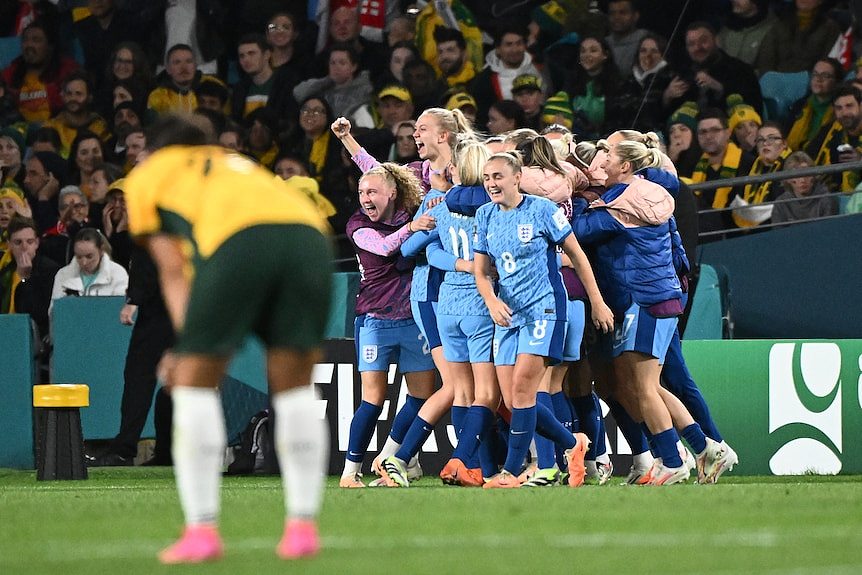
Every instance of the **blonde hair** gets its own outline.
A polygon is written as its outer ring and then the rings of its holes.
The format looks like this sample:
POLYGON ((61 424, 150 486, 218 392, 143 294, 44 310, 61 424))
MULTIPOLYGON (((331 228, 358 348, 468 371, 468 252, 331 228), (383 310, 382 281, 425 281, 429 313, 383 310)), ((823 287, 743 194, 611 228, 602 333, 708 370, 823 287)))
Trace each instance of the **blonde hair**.
POLYGON ((523 161, 525 165, 534 166, 549 170, 565 177, 566 173, 557 159, 555 151, 550 141, 542 136, 538 136, 519 145, 517 151, 521 153, 523 161))
POLYGON ((491 155, 487 160, 486 165, 492 161, 497 160, 501 160, 507 164, 512 169, 513 173, 520 173, 523 165, 520 155, 514 151, 509 151, 507 152, 502 152, 491 155))
POLYGON ((635 130, 624 129, 613 132, 622 136, 624 141, 631 141, 643 144, 649 148, 660 148, 660 137, 654 132, 643 133, 635 130))
POLYGON ((361 179, 371 176, 381 177, 387 185, 395 187, 396 191, 395 205, 396 209, 403 209, 412 215, 421 203, 422 188, 419 180, 410 169, 394 163, 385 162, 367 171, 361 179))
POLYGON ((459 141, 464 139, 479 140, 469 119, 463 113, 460 109, 449 110, 437 107, 424 110, 420 115, 429 115, 435 118, 441 130, 448 133, 448 145, 454 150, 459 141))
POLYGON ((510 146, 514 146, 516 148, 525 141, 535 138, 539 136, 538 132, 530 128, 519 128, 508 132, 505 136, 504 143, 510 146))
POLYGON ((456 162, 461 183, 461 185, 467 186, 478 185, 482 184, 483 178, 483 167, 487 162, 491 155, 486 146, 482 143, 473 141, 469 141, 459 145, 456 162))
POLYGON ((659 148, 649 147, 645 144, 637 141, 626 140, 617 144, 615 148, 615 152, 622 161, 631 163, 632 172, 636 172, 642 169, 651 167, 658 168, 662 166, 663 162, 663 155, 659 148))
POLYGON ((563 137, 552 139, 548 139, 545 134, 542 137, 549 141, 552 147, 557 160, 560 162, 566 161, 571 154, 571 149, 574 138, 573 134, 569 133, 553 132, 556 133, 561 133, 563 137))
POLYGON ((595 142, 587 141, 577 142, 575 147, 573 157, 582 167, 589 168, 589 167, 599 150, 595 142))

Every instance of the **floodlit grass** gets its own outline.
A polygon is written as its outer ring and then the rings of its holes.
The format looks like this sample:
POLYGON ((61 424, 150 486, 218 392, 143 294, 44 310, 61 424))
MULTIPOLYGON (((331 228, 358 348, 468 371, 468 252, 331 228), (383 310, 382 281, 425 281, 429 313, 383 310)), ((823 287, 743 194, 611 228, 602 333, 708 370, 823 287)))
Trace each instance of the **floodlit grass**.
POLYGON ((681 485, 664 488, 641 488, 617 486, 508 491, 449 488, 427 477, 408 489, 341 490, 331 479, 320 524, 326 550, 315 560, 287 563, 273 555, 283 519, 279 478, 229 478, 224 481, 222 530, 227 556, 219 563, 197 566, 162 567, 154 555, 178 535, 182 519, 170 469, 162 468, 91 469, 88 482, 36 482, 34 473, 0 470, 0 574, 80 574, 221 573, 234 575, 275 573, 332 574, 372 573, 435 574, 481 574, 621 573, 630 574, 677 573, 862 574, 862 477, 726 477, 716 486, 681 485))

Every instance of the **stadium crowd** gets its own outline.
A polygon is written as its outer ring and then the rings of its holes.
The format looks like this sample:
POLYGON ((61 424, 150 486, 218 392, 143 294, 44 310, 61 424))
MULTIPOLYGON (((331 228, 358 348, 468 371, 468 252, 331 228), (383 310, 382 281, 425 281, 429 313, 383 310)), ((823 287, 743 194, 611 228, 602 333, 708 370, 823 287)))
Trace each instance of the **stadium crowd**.
MULTIPOLYGON (((504 205, 521 192, 551 200, 537 203, 530 233, 557 220, 554 202, 585 249, 595 267, 616 257, 593 204, 618 185, 670 197, 671 213, 630 227, 661 230, 656 237, 675 273, 656 279, 663 298, 642 302, 638 312, 673 321, 655 329, 663 343, 643 351, 655 363, 614 365, 643 386, 605 398, 638 454, 629 481, 671 483, 688 477, 687 451, 677 452, 677 428, 695 453, 701 481, 715 481, 736 459, 722 439, 681 358, 676 320, 685 306, 688 265, 699 231, 711 240, 839 213, 839 198, 861 185, 858 170, 690 192, 686 184, 862 160, 862 66, 852 67, 855 2, 820 0, 731 0, 716 2, 645 0, 494 2, 451 0, 415 3, 390 0, 247 1, 18 0, 0 8, 0 34, 16 54, 0 79, 0 313, 30 313, 41 335, 49 334, 51 305, 58 297, 127 294, 129 306, 136 306, 135 262, 146 258, 130 241, 123 180, 146 151, 146 129, 159 115, 192 111, 210 121, 221 145, 245 155, 306 191, 341 239, 340 256, 357 256, 365 268, 358 309, 364 334, 400 328, 420 332, 429 350, 401 350, 416 357, 408 378, 411 394, 375 467, 385 485, 405 485, 423 436, 450 406, 477 437, 489 433, 501 392, 509 427, 537 429, 535 469, 517 481, 545 486, 567 475, 572 486, 590 475, 602 483, 610 476, 598 403, 585 366, 549 369, 512 362, 495 392, 493 358, 452 351, 427 331, 437 331, 435 315, 472 315, 461 308, 441 312, 428 284, 441 268, 456 294, 468 275, 485 330, 508 326, 518 310, 497 308, 478 270, 509 265, 492 245, 472 244, 473 228, 459 227, 471 245, 443 256, 429 247, 448 240, 441 218, 493 227, 485 203, 504 205), (782 108, 762 87, 767 74, 808 73, 804 97, 782 108), (367 302, 369 280, 394 282, 367 302), (573 398, 574 412, 559 402, 563 388, 573 398), (444 389, 433 392, 433 369, 442 375, 444 389), (495 177, 504 201, 489 195, 495 177), (470 393, 456 383, 469 376, 470 393), (578 419, 584 432, 571 437, 578 419), (366 273, 383 269, 384 280, 366 273), (658 386, 659 362, 665 387, 658 386)), ((569 324, 596 338, 613 327, 602 313, 606 302, 619 321, 632 303, 607 291, 630 280, 592 272, 573 236, 548 233, 546 248, 563 245, 568 306, 569 324)), ((382 402, 377 341, 363 378, 363 403, 357 413, 342 485, 362 486, 359 467, 382 402)), ((479 460, 483 443, 464 447, 443 479, 460 484, 480 484, 494 475, 497 487, 514 482, 530 441, 510 443, 502 480, 479 460)), ((581 365, 580 335, 566 354, 537 356, 581 365)), ((128 437, 121 457, 113 463, 130 461, 128 437)), ((843 210, 862 210, 854 195, 843 210)), ((136 308, 126 307, 123 321, 130 322, 136 308)))

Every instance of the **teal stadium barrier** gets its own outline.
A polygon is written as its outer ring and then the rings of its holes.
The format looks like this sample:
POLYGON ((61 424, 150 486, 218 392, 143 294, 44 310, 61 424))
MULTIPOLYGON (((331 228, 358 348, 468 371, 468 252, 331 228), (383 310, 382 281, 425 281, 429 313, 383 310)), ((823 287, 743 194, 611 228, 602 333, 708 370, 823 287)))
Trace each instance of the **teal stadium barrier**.
POLYGON ((33 349, 30 320, 28 315, 0 315, 0 342, 4 342, 3 346, 2 365, 0 369, 0 389, 2 393, 0 404, 0 467, 25 468, 33 468, 32 388, 34 379, 33 349))

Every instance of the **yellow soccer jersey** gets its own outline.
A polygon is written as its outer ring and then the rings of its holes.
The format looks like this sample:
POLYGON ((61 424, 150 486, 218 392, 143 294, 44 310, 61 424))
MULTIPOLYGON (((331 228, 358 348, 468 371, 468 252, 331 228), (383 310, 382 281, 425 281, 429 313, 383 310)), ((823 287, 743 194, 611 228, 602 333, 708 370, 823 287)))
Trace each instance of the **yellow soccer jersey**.
POLYGON ((206 260, 229 238, 241 230, 257 225, 274 224, 305 224, 327 234, 328 226, 315 205, 301 190, 287 182, 278 180, 268 171, 239 155, 219 147, 193 147, 173 146, 158 151, 134 169, 125 180, 124 187, 129 217, 130 234, 137 236, 164 233, 187 239, 194 253, 188 255, 206 260))

